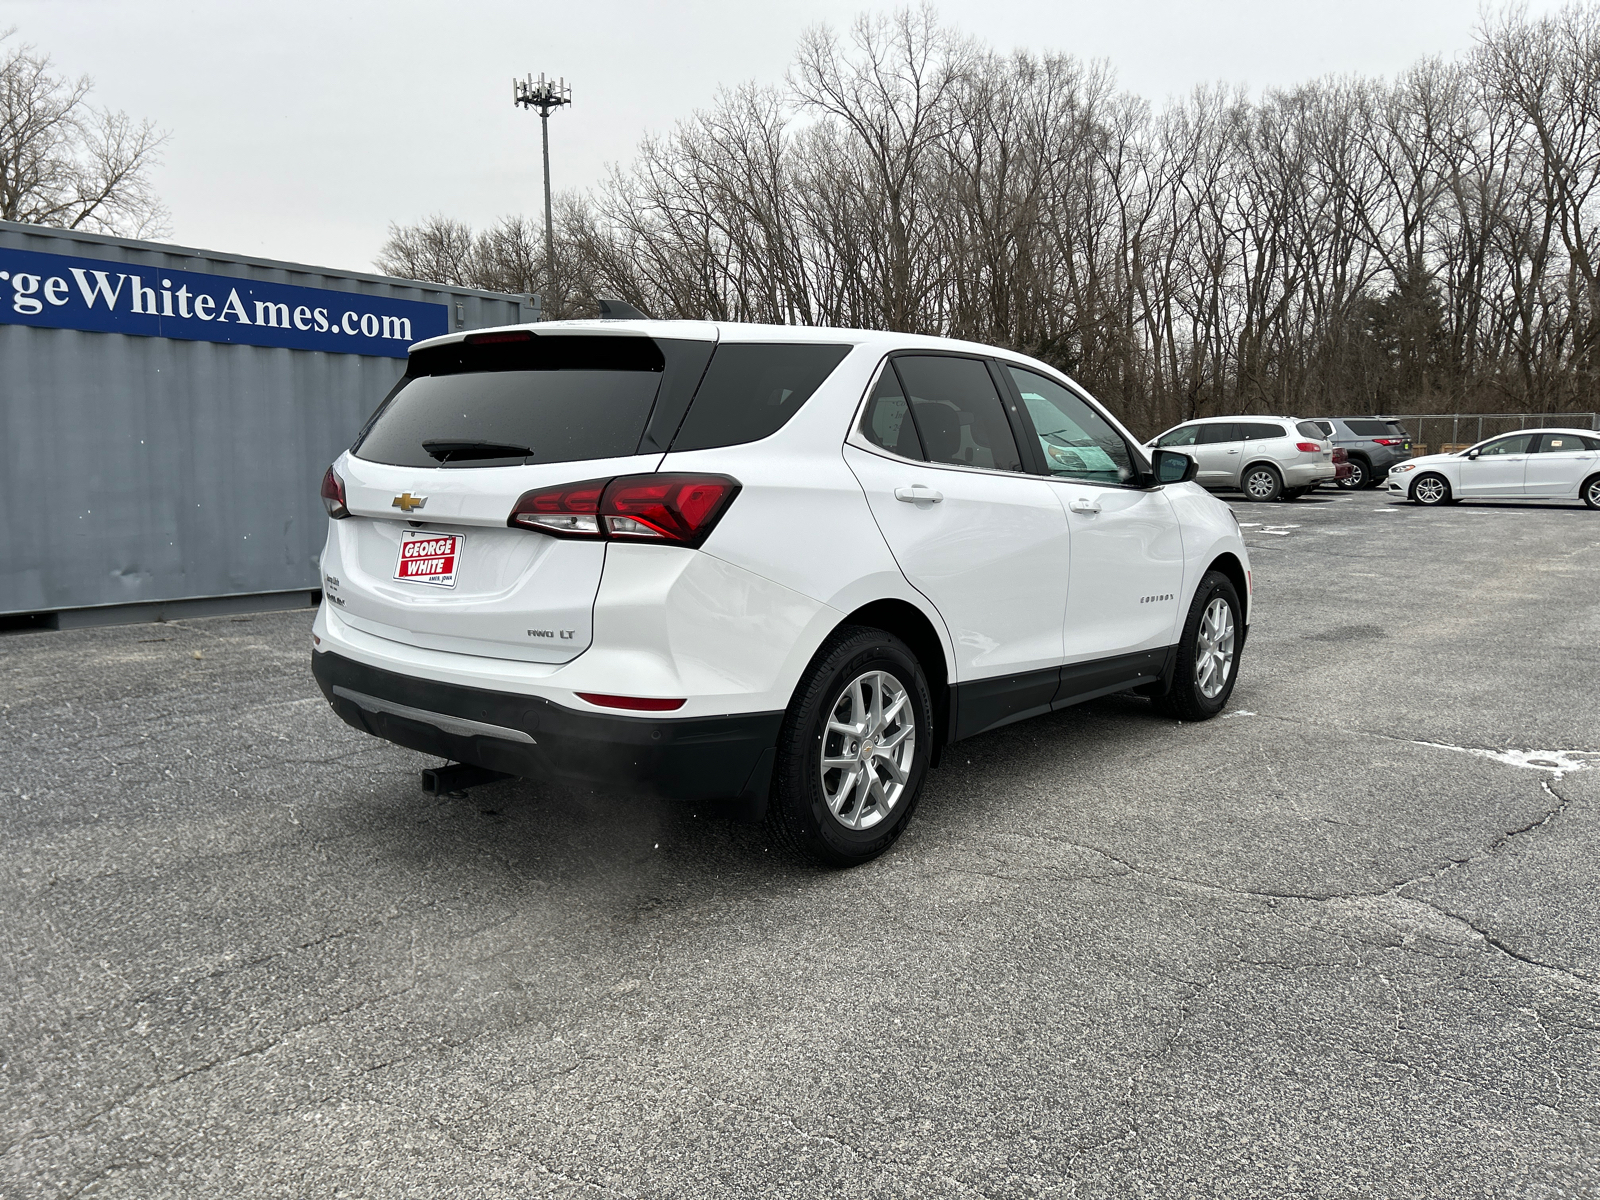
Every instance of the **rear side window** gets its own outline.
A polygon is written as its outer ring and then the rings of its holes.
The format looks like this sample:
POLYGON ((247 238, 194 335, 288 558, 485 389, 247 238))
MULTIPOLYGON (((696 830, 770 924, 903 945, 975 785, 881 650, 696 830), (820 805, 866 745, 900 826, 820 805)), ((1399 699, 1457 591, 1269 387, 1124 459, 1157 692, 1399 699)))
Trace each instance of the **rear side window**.
POLYGON ((1331 437, 1331 427, 1319 422, 1304 421, 1297 424, 1297 430, 1303 436, 1319 440, 1331 437))
POLYGON ((1233 423, 1225 422, 1214 422, 1199 426, 1200 433, 1195 444, 1213 444, 1240 440, 1239 426, 1233 423))
POLYGON ((984 362, 959 357, 909 355, 891 360, 908 397, 919 438, 928 461, 1018 472, 1023 466, 997 390, 984 362))
POLYGON ((1263 423, 1240 423, 1237 427, 1241 432, 1238 436, 1243 440, 1264 440, 1284 437, 1288 435, 1282 425, 1263 423))
POLYGON ((1387 437, 1404 431, 1396 423, 1386 421, 1366 419, 1346 419, 1344 423, 1349 430, 1358 437, 1368 438, 1373 437, 1387 437))
POLYGON ((848 344, 733 343, 718 346, 671 449, 675 452, 716 448, 756 441, 768 437, 785 425, 853 348, 848 344))
POLYGON ((1600 439, 1588 438, 1571 434, 1547 434, 1543 434, 1539 452, 1545 453, 1566 453, 1583 452, 1600 446, 1600 439))
POLYGON ((493 341, 456 343, 414 354, 405 379, 380 410, 352 450, 364 460, 410 467, 476 467, 563 462, 634 455, 657 395, 665 361, 660 348, 646 338, 515 335, 493 341))
POLYGON ((920 460, 924 457, 921 445, 896 373, 892 365, 886 364, 869 400, 862 424, 862 433, 870 442, 891 453, 907 458, 920 460))

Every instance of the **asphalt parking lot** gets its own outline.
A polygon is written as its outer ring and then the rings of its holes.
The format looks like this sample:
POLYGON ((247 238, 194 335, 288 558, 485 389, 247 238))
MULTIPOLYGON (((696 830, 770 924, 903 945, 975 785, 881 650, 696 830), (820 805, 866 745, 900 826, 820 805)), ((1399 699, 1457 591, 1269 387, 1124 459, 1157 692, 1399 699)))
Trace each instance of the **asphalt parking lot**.
POLYGON ((359 735, 332 716, 309 676, 309 612, 8 636, 0 641, 3 1001, 0 1194, 10 1196, 780 1196, 1339 1197, 1594 1196, 1600 1188, 1600 515, 1568 503, 1414 509, 1366 492, 1239 508, 1254 555, 1257 609, 1240 682, 1226 716, 1199 726, 1160 721, 1136 698, 1115 697, 961 743, 932 781, 911 831, 888 857, 856 871, 832 874, 783 859, 760 831, 675 809, 512 781, 441 799, 419 792, 421 756, 359 735))

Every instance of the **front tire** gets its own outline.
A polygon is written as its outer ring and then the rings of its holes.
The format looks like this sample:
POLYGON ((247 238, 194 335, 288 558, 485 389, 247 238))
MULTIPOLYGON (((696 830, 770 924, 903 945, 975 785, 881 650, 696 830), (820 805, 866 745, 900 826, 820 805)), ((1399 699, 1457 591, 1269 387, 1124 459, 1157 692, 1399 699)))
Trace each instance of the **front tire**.
POLYGON ((1244 474, 1241 480, 1241 488, 1247 500, 1255 502, 1268 502, 1280 499, 1283 493, 1282 477, 1276 469, 1267 464, 1258 464, 1249 468, 1244 474))
POLYGON ((1158 711, 1182 720, 1197 721, 1211 719, 1225 708, 1237 678, 1243 633, 1242 606, 1233 583, 1224 573, 1212 570, 1203 577, 1189 611, 1178 648, 1177 663, 1171 688, 1153 701, 1158 711))
POLYGON ((881 629, 844 625, 820 649, 797 687, 780 732, 769 824, 775 837, 791 850, 828 866, 845 867, 867 862, 888 850, 902 833, 920 797, 935 734, 931 694, 920 664, 905 642, 881 629))
POLYGON ((1425 506, 1436 506, 1450 503, 1452 499, 1452 492, 1449 482, 1441 475, 1434 473, 1425 473, 1414 482, 1411 489, 1411 498, 1414 503, 1425 506))
POLYGON ((1580 495, 1587 507, 1591 509, 1600 509, 1600 473, 1585 480, 1580 489, 1580 495))

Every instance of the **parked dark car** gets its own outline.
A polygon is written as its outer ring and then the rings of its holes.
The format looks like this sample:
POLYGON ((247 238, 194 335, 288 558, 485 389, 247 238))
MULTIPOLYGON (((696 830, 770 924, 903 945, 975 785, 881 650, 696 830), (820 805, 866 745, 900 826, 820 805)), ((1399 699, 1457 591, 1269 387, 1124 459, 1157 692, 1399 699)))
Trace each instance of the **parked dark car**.
POLYGON ((1398 421, 1390 418, 1366 417, 1318 418, 1312 420, 1336 446, 1347 450, 1351 471, 1337 480, 1338 486, 1352 490, 1377 486, 1386 476, 1390 467, 1411 457, 1412 444, 1410 436, 1398 421))

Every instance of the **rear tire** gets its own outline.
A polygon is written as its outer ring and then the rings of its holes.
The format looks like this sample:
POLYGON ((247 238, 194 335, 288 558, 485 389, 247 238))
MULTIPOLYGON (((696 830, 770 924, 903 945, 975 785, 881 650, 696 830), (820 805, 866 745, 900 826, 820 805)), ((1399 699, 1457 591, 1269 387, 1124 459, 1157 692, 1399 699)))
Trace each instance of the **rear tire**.
POLYGON ((1212 718, 1224 709, 1237 679, 1244 630, 1241 605, 1233 582, 1224 574, 1213 569, 1203 577, 1184 624, 1172 686, 1167 692, 1153 699, 1158 712, 1183 720, 1198 721, 1212 718))
POLYGON ((844 625, 823 645, 802 677, 786 713, 779 739, 768 823, 775 839, 794 852, 828 866, 845 867, 867 862, 888 850, 902 833, 919 800, 935 735, 931 693, 919 662, 905 642, 881 629, 844 625))
POLYGON ((1453 498, 1449 482, 1441 475, 1434 473, 1425 473, 1414 482, 1410 490, 1410 499, 1415 503, 1425 506, 1433 506, 1451 503, 1453 498))
POLYGON ((1250 467, 1241 478, 1241 488, 1247 500, 1254 502, 1268 502, 1280 499, 1283 492, 1283 480, 1276 468, 1266 464, 1257 464, 1250 467))
POLYGON ((1600 474, 1596 474, 1584 481, 1580 488, 1580 496, 1589 509, 1600 509, 1600 474))
POLYGON ((1373 472, 1370 466, 1362 459, 1352 457, 1348 460, 1351 468, 1350 476, 1338 481, 1338 487, 1348 490, 1359 490, 1372 486, 1374 482, 1373 472))

